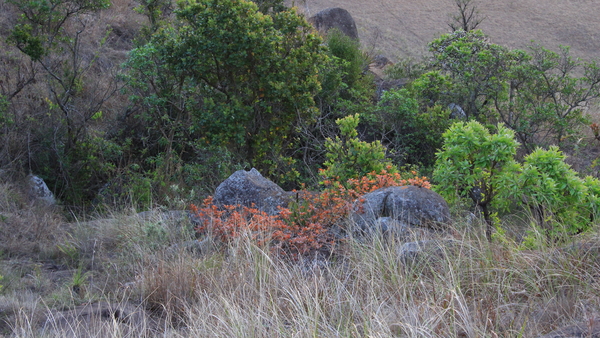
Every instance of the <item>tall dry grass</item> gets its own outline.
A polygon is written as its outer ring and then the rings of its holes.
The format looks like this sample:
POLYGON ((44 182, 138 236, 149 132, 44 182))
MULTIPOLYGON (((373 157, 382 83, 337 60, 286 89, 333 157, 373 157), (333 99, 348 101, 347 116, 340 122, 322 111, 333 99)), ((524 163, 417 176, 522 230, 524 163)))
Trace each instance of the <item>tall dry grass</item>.
POLYGON ((486 242, 482 226, 457 221, 452 234, 433 242, 420 242, 423 251, 408 255, 402 251, 403 243, 387 240, 348 239, 334 257, 327 259, 307 259, 294 262, 281 259, 243 236, 229 245, 213 246, 211 250, 191 251, 183 244, 192 240, 193 232, 185 221, 154 217, 142 219, 130 212, 106 219, 63 225, 70 236, 57 240, 56 245, 70 244, 77 254, 70 264, 64 253, 43 261, 36 257, 20 257, 18 263, 6 254, 0 266, 1 284, 5 286, 0 299, 0 328, 7 337, 365 337, 535 337, 561 326, 598 317, 600 235, 596 233, 574 239, 573 244, 557 246, 548 245, 536 250, 522 250, 513 242, 486 242), (80 318, 72 318, 63 310, 104 302, 136 309, 140 319, 135 322, 111 319, 92 324, 80 318), (46 271, 39 264, 51 262, 59 266, 58 271, 46 271), (82 279, 79 293, 72 291, 76 277, 82 279), (76 266, 82 267, 85 277, 77 276, 76 266), (63 279, 55 278, 61 272, 63 279))

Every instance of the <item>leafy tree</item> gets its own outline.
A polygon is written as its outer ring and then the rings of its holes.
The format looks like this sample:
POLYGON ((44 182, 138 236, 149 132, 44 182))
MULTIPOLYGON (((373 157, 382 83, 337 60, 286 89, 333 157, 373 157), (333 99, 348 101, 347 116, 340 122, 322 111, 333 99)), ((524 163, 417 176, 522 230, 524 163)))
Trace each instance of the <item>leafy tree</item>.
POLYGON ((507 205, 505 196, 509 193, 508 187, 514 184, 514 176, 519 167, 514 158, 518 145, 514 138, 514 132, 499 124, 497 133, 493 134, 481 124, 475 121, 467 122, 456 122, 443 134, 444 142, 442 149, 437 155, 433 179, 437 183, 436 191, 450 201, 465 198, 470 199, 477 210, 481 212, 488 226, 486 234, 490 240, 493 227, 493 212, 507 205))
POLYGON ((533 151, 536 145, 547 146, 551 144, 564 145, 575 136, 579 134, 582 127, 588 124, 588 119, 584 114, 585 109, 588 104, 600 96, 600 69, 596 62, 584 63, 573 59, 569 54, 569 49, 561 46, 560 53, 553 52, 540 46, 532 46, 528 55, 522 54, 519 63, 515 64, 508 73, 509 79, 507 90, 491 97, 501 121, 514 130, 519 140, 528 151, 533 151), (580 78, 574 75, 579 73, 584 74, 580 78))
POLYGON ((287 173, 277 171, 294 161, 287 155, 295 143, 299 121, 314 119, 316 115, 313 97, 319 89, 318 68, 325 58, 319 37, 313 34, 307 22, 292 10, 262 14, 254 3, 244 1, 204 0, 180 2, 176 13, 176 21, 172 26, 160 28, 147 44, 133 51, 128 66, 130 70, 130 82, 137 94, 138 101, 146 106, 141 117, 155 129, 161 130, 159 137, 167 147, 181 146, 179 139, 185 143, 194 138, 204 144, 225 145, 250 165, 258 168, 273 178, 284 179, 287 173), (182 124, 175 132, 169 130, 172 123, 182 124))
POLYGON ((514 132, 502 125, 498 126, 496 134, 492 134, 482 125, 475 121, 466 123, 457 121, 444 135, 444 148, 439 152, 433 177, 436 183, 436 191, 452 202, 468 198, 482 213, 488 225, 487 236, 491 238, 494 212, 513 206, 524 205, 530 210, 535 227, 543 229, 547 240, 562 240, 574 234, 588 230, 597 218, 600 205, 600 181, 592 177, 580 178, 565 161, 565 157, 556 146, 546 150, 539 148, 525 157, 523 165, 518 164, 514 159, 518 144, 515 140, 514 132))
MULTIPOLYGON (((100 37, 97 42, 87 40, 92 33, 93 16, 110 5, 110 0, 39 0, 25 1, 7 0, 13 10, 20 14, 18 21, 11 29, 8 41, 31 61, 21 69, 28 69, 28 78, 21 78, 7 98, 11 102, 10 109, 16 109, 17 93, 26 93, 31 101, 36 101, 36 107, 21 108, 13 114, 14 129, 29 136, 23 145, 28 153, 24 167, 44 177, 57 195, 67 203, 76 203, 92 200, 96 190, 112 169, 111 163, 104 163, 98 160, 105 156, 99 130, 93 127, 106 116, 105 104, 120 90, 115 78, 100 82, 90 80, 98 71, 97 62, 106 41, 100 37)), ((107 66, 103 71, 108 73, 112 70, 107 66)))
POLYGON ((574 60, 569 54, 569 48, 562 47, 559 53, 553 52, 538 46, 531 47, 529 51, 513 50, 489 42, 488 38, 479 30, 471 31, 458 30, 452 33, 444 35, 430 43, 430 50, 433 54, 434 60, 430 66, 442 76, 451 81, 450 87, 443 83, 439 89, 435 85, 428 91, 438 94, 423 97, 445 106, 453 102, 463 108, 468 118, 474 118, 481 122, 502 122, 508 127, 514 130, 519 141, 529 153, 537 146, 547 146, 553 144, 562 146, 572 139, 588 121, 584 114, 585 106, 600 96, 600 69, 595 62, 582 62, 574 60))
POLYGON ((498 93, 504 93, 508 82, 507 72, 519 58, 520 54, 511 52, 505 47, 491 43, 481 30, 470 31, 458 30, 449 34, 445 34, 431 42, 429 46, 434 58, 432 67, 440 71, 452 81, 452 91, 445 94, 443 104, 455 103, 461 106, 466 113, 468 118, 475 118, 484 121, 487 117, 490 102, 489 97, 498 93))

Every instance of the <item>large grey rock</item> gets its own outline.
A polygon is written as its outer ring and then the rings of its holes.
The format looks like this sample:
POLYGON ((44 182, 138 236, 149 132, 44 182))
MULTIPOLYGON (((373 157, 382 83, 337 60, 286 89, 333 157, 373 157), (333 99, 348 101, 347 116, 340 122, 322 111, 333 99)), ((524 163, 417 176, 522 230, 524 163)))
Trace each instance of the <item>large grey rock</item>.
POLYGON ((219 185, 216 190, 213 197, 213 202, 216 206, 221 207, 228 205, 254 207, 271 215, 275 215, 279 213, 278 207, 285 207, 289 204, 291 194, 286 192, 276 184, 263 176, 254 168, 249 171, 241 170, 237 171, 219 185))
POLYGON ((331 28, 336 28, 346 35, 354 39, 358 40, 358 32, 355 21, 347 10, 340 8, 329 8, 319 12, 308 20, 321 34, 325 35, 331 28))
POLYGON ((451 103, 447 106, 450 111, 450 118, 455 119, 465 120, 467 119, 467 115, 466 113, 461 106, 455 103, 451 103))
POLYGON ((374 233, 381 234, 387 237, 392 236, 401 242, 406 242, 426 240, 437 238, 439 237, 439 233, 434 229, 424 227, 414 226, 404 222, 396 220, 391 217, 378 217, 375 221, 368 229, 361 228, 359 233, 374 233))
POLYGON ((551 332, 537 338, 600 338, 600 318, 596 318, 584 322, 569 326, 564 327, 551 332))
POLYGON ((445 200, 438 194, 429 189, 413 186, 403 186, 401 187, 391 187, 379 189, 363 196, 355 204, 352 219, 359 229, 365 232, 402 232, 405 227, 422 227, 435 230, 445 228, 451 220, 448 206, 445 200))
POLYGON ((43 204, 50 205, 56 205, 56 200, 54 195, 48 187, 43 179, 35 175, 31 174, 27 176, 26 180, 28 187, 28 193, 30 200, 42 202, 43 204))

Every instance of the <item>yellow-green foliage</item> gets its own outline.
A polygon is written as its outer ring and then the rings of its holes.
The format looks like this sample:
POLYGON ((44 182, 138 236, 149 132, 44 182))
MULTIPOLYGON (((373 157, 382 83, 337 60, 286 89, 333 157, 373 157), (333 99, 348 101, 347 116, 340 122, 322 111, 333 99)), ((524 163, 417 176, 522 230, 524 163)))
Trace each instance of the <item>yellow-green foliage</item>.
POLYGON ((596 218, 599 205, 600 182, 591 176, 583 179, 565 162, 565 155, 556 147, 551 147, 547 150, 539 148, 526 157, 523 164, 517 163, 514 158, 518 144, 514 139, 514 132, 500 124, 497 128, 497 133, 493 134, 476 120, 468 123, 457 122, 444 135, 445 144, 438 154, 433 178, 437 183, 436 190, 450 201, 466 198, 471 200, 475 206, 481 210, 491 230, 493 212, 502 209, 507 209, 512 206, 526 206, 536 226, 542 228, 545 236, 554 239, 588 230, 596 218))
POLYGON ((589 176, 583 179, 565 162, 566 157, 558 148, 553 146, 547 150, 539 148, 526 157, 519 175, 517 176, 515 189, 512 194, 519 201, 528 206, 538 226, 542 228, 549 237, 558 238, 562 236, 575 234, 589 229, 597 215, 600 197, 598 188, 600 185, 598 179, 589 176))
POLYGON ((517 165, 514 160, 518 144, 514 139, 514 132, 500 124, 497 134, 492 134, 482 125, 474 120, 468 123, 460 122, 455 123, 443 134, 444 142, 442 150, 438 153, 433 178, 437 182, 436 191, 450 201, 466 198, 471 200, 477 209, 481 211, 488 225, 488 238, 491 238, 492 220, 492 213, 503 200, 497 197, 506 187, 517 165))
POLYGON ((393 174, 398 172, 397 167, 392 164, 390 160, 386 159, 386 148, 382 145, 380 141, 369 142, 361 141, 358 136, 357 128, 360 121, 359 113, 336 120, 336 124, 340 127, 341 138, 337 135, 335 139, 328 138, 325 144, 327 153, 326 169, 321 172, 324 177, 334 179, 344 184, 350 179, 354 179, 362 177, 371 172, 380 173, 387 169, 388 173, 393 174))

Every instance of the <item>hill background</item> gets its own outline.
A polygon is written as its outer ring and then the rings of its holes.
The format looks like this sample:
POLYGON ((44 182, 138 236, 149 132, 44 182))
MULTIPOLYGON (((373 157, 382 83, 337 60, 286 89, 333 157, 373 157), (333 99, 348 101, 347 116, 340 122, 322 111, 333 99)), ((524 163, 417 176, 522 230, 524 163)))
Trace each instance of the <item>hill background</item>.
MULTIPOLYGON (((486 18, 479 27, 490 37, 492 42, 514 48, 526 48, 533 40, 543 46, 556 51, 560 45, 571 46, 573 55, 586 59, 597 57, 600 50, 600 0, 480 0, 474 2, 481 15, 486 18)), ((454 0, 421 0, 417 1, 399 0, 298 0, 294 1, 286 0, 288 5, 294 4, 309 17, 324 9, 332 7, 340 7, 348 10, 355 19, 361 40, 364 46, 376 53, 383 54, 394 60, 407 57, 418 58, 426 54, 428 42, 449 30, 448 23, 452 15, 458 14, 454 0)))

